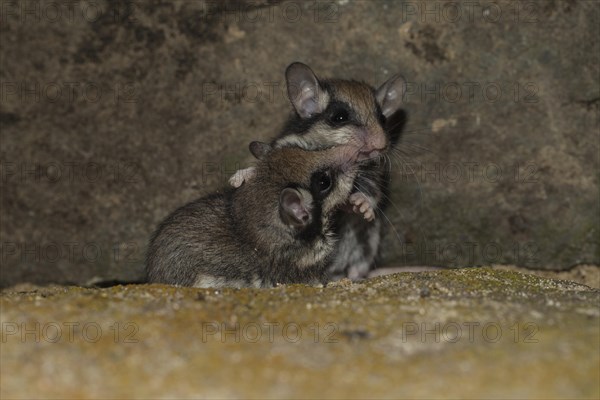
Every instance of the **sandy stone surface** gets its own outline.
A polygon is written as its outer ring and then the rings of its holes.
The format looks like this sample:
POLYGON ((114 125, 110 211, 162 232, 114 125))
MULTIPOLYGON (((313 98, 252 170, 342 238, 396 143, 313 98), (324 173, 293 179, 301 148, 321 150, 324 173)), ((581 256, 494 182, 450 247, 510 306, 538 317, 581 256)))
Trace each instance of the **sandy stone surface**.
POLYGON ((341 281, 326 287, 288 286, 265 290, 219 290, 180 288, 157 285, 129 285, 100 289, 56 286, 39 287, 23 285, 5 290, 0 294, 2 333, 0 361, 1 397, 6 398, 336 398, 598 398, 600 394, 600 290, 572 282, 549 279, 512 271, 479 268, 387 275, 356 283, 341 281))

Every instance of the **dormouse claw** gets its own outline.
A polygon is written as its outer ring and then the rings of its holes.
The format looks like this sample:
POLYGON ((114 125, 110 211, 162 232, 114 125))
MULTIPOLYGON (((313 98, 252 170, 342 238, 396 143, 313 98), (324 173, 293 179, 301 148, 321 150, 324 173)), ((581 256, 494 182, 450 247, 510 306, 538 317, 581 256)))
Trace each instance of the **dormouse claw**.
POLYGON ((253 178, 256 174, 255 167, 248 167, 248 168, 237 170, 229 179, 229 184, 235 188, 240 187, 244 182, 249 180, 253 178))
POLYGON ((352 206, 353 212, 362 214, 365 220, 369 221, 373 221, 375 217, 375 213, 372 207, 368 197, 361 193, 353 193, 349 198, 349 202, 352 206))

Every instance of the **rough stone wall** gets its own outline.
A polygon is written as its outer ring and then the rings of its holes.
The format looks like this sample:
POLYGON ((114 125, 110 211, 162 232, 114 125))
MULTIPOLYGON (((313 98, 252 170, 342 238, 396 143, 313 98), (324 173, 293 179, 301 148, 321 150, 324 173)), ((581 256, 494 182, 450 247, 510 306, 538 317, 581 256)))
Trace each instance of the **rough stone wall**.
POLYGON ((251 162, 246 146, 251 139, 268 139, 276 133, 291 109, 285 96, 284 69, 291 61, 305 61, 320 75, 360 79, 376 85, 400 71, 409 82, 406 104, 408 119, 398 152, 393 153, 391 205, 386 214, 390 222, 382 261, 384 265, 451 265, 513 264, 539 268, 559 269, 583 262, 599 263, 599 126, 600 6, 592 1, 493 2, 343 1, 274 2, 256 1, 53 2, 1 1, 0 40, 1 204, 2 286, 23 281, 85 284, 100 280, 138 280, 142 276, 145 245, 156 224, 175 207, 220 187, 232 171, 251 162))

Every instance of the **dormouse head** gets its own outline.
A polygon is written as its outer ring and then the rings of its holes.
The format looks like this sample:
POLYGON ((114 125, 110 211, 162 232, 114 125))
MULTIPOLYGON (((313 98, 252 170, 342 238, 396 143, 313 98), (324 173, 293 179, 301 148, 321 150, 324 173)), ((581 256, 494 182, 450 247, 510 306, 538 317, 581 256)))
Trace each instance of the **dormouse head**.
POLYGON ((288 66, 285 74, 289 99, 295 111, 295 118, 291 119, 281 138, 276 141, 277 146, 287 146, 292 145, 311 150, 343 145, 348 145, 358 150, 360 160, 376 157, 388 149, 390 140, 384 129, 385 121, 400 109, 406 88, 406 82, 402 76, 396 75, 384 83, 376 90, 366 83, 348 80, 320 79, 307 65, 297 62, 288 66))
POLYGON ((249 146, 251 151, 260 161, 256 168, 256 174, 251 185, 264 189, 264 197, 270 193, 276 193, 277 213, 281 224, 297 233, 310 235, 319 233, 337 208, 346 202, 352 190, 353 182, 358 170, 358 153, 347 148, 333 148, 315 151, 308 151, 297 147, 273 148, 266 143, 254 142, 249 146))

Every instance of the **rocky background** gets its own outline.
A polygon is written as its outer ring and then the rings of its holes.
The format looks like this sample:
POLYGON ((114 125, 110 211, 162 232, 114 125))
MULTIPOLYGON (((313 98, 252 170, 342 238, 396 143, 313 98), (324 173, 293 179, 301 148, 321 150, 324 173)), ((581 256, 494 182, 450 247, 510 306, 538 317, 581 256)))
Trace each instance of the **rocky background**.
POLYGON ((276 133, 291 109, 285 95, 284 69, 291 61, 305 61, 320 75, 360 79, 376 86, 398 71, 409 81, 406 99, 407 122, 398 151, 394 153, 392 204, 386 213, 389 220, 382 265, 469 266, 495 264, 514 264, 532 268, 561 269, 583 263, 599 264, 599 144, 600 6, 592 1, 494 2, 344 1, 271 2, 263 1, 123 1, 42 2, 1 0, 0 12, 1 287, 21 282, 90 284, 101 281, 136 281, 142 279, 145 245, 156 224, 177 206, 223 186, 231 172, 251 162, 246 144, 253 139, 268 139, 276 133))

